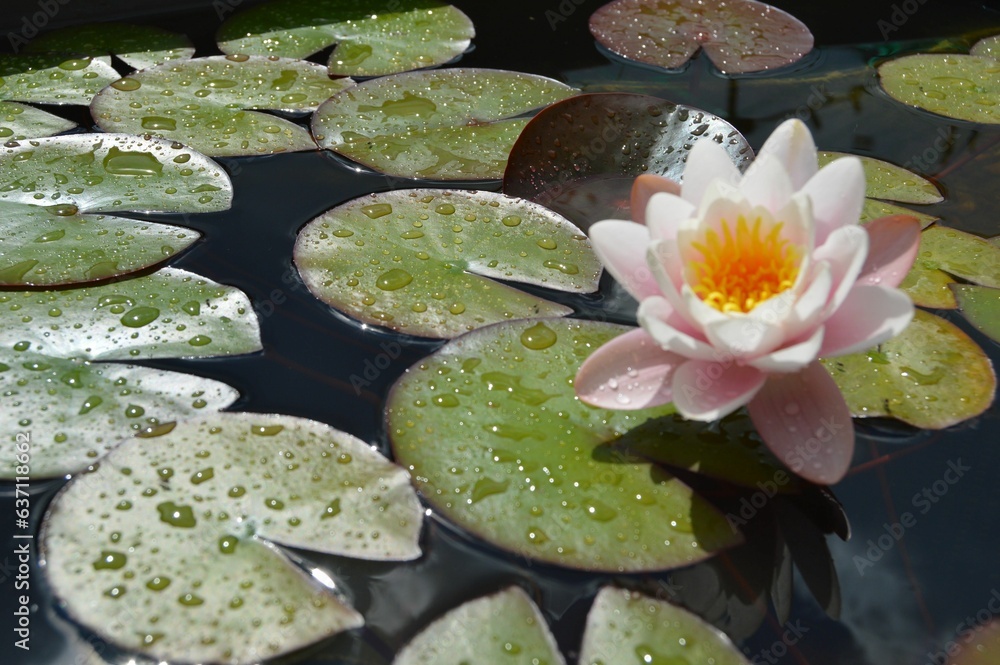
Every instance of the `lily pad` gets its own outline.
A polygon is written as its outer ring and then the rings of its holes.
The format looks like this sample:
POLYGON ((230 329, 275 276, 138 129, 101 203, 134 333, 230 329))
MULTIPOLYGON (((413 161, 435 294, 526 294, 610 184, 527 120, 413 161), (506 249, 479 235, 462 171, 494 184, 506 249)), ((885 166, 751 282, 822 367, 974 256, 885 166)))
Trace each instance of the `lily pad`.
POLYGON ((710 663, 717 665, 750 665, 748 661, 726 635, 694 614, 668 602, 632 591, 605 586, 598 594, 588 615, 579 660, 579 665, 607 665, 615 663, 710 663))
POLYGON ((594 349, 629 328, 604 323, 555 319, 501 323, 465 334, 408 370, 394 386, 386 404, 387 429, 397 461, 409 468, 419 491, 435 510, 490 543, 530 558, 576 569, 621 572, 661 570, 695 563, 741 540, 715 508, 655 465, 611 452, 604 445, 651 418, 668 414, 670 407, 629 411, 611 411, 588 407, 577 399, 571 385, 579 365, 594 349))
POLYGON ((738 74, 768 70, 788 65, 797 61, 812 50, 814 39, 808 28, 800 21, 786 12, 761 2, 746 0, 707 3, 702 0, 615 0, 597 10, 590 18, 590 32, 599 43, 614 53, 627 59, 667 69, 675 69, 684 65, 701 48, 716 67, 724 74, 738 74))
POLYGON ((330 80, 325 68, 314 63, 277 57, 232 55, 201 58, 169 63, 136 72, 116 81, 96 96, 91 106, 91 112, 100 129, 158 136, 178 141, 211 156, 235 156, 316 149, 316 145, 306 130, 291 121, 250 109, 300 113, 314 111, 326 98, 354 83, 349 79, 330 80))
POLYGON ((210 357, 254 352, 262 348, 257 318, 247 296, 236 288, 218 284, 196 274, 175 268, 164 268, 154 273, 122 281, 68 290, 0 292, 0 345, 62 358, 98 360, 181 357, 210 357))
POLYGON ((991 124, 1000 123, 1000 68, 1000 61, 986 55, 938 54, 926 53, 905 56, 885 62, 878 67, 879 82, 886 93, 895 100, 946 117, 980 123, 991 124))
POLYGON ((979 346, 958 328, 946 320, 918 309, 913 320, 900 335, 869 351, 825 360, 823 362, 843 393, 853 415, 859 417, 889 416, 925 429, 942 429, 980 414, 992 404, 996 387, 996 379, 990 360, 979 346))
POLYGON ((585 228, 594 222, 607 218, 628 219, 630 215, 629 199, 634 179, 645 173, 662 175, 680 182, 691 146, 698 140, 710 140, 723 145, 741 169, 748 166, 754 154, 749 144, 736 128, 724 120, 699 109, 644 95, 616 93, 578 95, 545 108, 526 126, 511 151, 503 185, 505 193, 535 201, 553 209, 585 228))
POLYGON ((336 45, 329 58, 329 70, 332 75, 373 77, 440 65, 452 60, 466 51, 475 32, 472 22, 463 12, 453 6, 432 0, 396 0, 381 8, 363 0, 272 0, 235 15, 222 24, 218 33, 219 49, 228 54, 274 55, 292 58, 305 58, 331 45, 336 45))
MULTIPOLYGON (((31 478, 54 477, 83 470, 120 441, 136 433, 172 426, 171 422, 229 406, 240 396, 237 390, 221 382, 186 374, 114 363, 96 363, 52 357, 27 350, 21 351, 6 347, 0 350, 0 402, 7 419, 35 432, 31 442, 31 478)), ((7 447, 7 462, 0 469, 0 478, 11 479, 16 476, 15 438, 12 433, 7 447)))
POLYGON ((429 178, 443 180, 475 180, 498 179, 502 176, 511 147, 528 120, 516 116, 576 94, 577 90, 548 78, 509 71, 467 68, 453 68, 400 74, 367 81, 336 94, 324 103, 313 116, 312 131, 319 145, 380 172, 406 178, 429 178))
POLYGON ((970 55, 981 56, 985 56, 1000 60, 1000 35, 993 35, 995 36, 985 38, 976 43, 970 50, 970 55))
POLYGON ((1000 289, 969 285, 952 284, 951 288, 955 295, 958 306, 963 314, 976 328, 995 341, 1000 342, 1000 289))
POLYGON ((41 103, 87 105, 101 89, 119 77, 108 57, 82 58, 68 58, 64 56, 42 55, 0 55, 0 99, 4 100, 41 103))
POLYGON ((300 233, 294 249, 295 263, 307 287, 316 297, 361 321, 420 336, 446 338, 483 326, 513 318, 570 315, 571 309, 493 281, 504 279, 578 293, 595 292, 602 267, 585 235, 565 219, 539 205, 489 192, 414 189, 375 194, 350 201, 312 220, 300 233))
POLYGON ((916 218, 920 224, 921 228, 925 228, 937 221, 940 221, 938 217, 916 211, 912 209, 878 200, 869 198, 864 199, 862 211, 860 217, 860 223, 866 223, 882 217, 897 215, 907 215, 916 218))
POLYGON ((467 602, 436 620, 404 647, 393 661, 393 665, 465 665, 471 663, 478 665, 564 665, 565 663, 539 609, 523 590, 515 586, 489 596, 467 602))
POLYGON ((29 138, 38 138, 62 133, 76 127, 76 123, 70 121, 27 105, 14 102, 0 101, 0 139, 4 142, 13 140, 17 141, 29 138))
POLYGON ((316 568, 311 577, 276 544, 370 559, 408 560, 420 555, 417 540, 423 514, 405 474, 362 441, 317 422, 287 416, 221 413, 182 422, 153 441, 136 439, 122 443, 89 472, 74 479, 54 501, 43 525, 41 540, 47 579, 69 615, 105 639, 151 658, 173 662, 255 663, 300 648, 337 632, 362 626, 363 618, 320 584, 333 585, 328 574, 316 568))
POLYGON ((818 156, 819 167, 822 167, 840 157, 849 156, 857 157, 862 163, 866 181, 866 197, 915 204, 930 204, 942 201, 943 197, 934 183, 907 169, 888 162, 870 157, 839 152, 819 151, 818 156))
POLYGON ((1000 248, 983 238, 951 228, 936 225, 924 230, 921 234, 919 253, 913 267, 901 286, 919 306, 953 309, 958 306, 950 287, 957 277, 983 286, 1000 287, 1000 248))
POLYGON ((192 58, 196 50, 186 36, 152 26, 110 22, 102 22, 68 27, 46 32, 29 42, 24 51, 30 53, 54 52, 87 57, 114 55, 133 68, 142 69, 161 64, 167 61, 192 58))

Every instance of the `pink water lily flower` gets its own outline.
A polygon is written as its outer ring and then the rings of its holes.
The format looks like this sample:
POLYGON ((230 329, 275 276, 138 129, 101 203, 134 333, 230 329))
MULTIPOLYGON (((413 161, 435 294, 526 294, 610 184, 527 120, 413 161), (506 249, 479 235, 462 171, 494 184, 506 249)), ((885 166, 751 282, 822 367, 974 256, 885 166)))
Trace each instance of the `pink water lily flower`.
POLYGON ((775 129, 743 176, 722 147, 713 141, 701 140, 692 147, 681 185, 657 176, 641 176, 632 190, 636 221, 606 220, 590 227, 591 241, 609 272, 639 301, 638 328, 603 345, 583 363, 574 382, 578 396, 591 405, 616 409, 635 409, 672 402, 686 419, 714 421, 746 405, 756 428, 771 450, 795 472, 814 482, 829 484, 841 480, 853 457, 854 435, 850 412, 836 384, 818 359, 866 350, 900 333, 912 319, 913 306, 908 296, 895 288, 907 274, 919 248, 919 223, 908 216, 885 217, 860 227, 858 223, 864 200, 865 178, 859 159, 843 157, 818 170, 814 139, 802 121, 790 120, 775 129))

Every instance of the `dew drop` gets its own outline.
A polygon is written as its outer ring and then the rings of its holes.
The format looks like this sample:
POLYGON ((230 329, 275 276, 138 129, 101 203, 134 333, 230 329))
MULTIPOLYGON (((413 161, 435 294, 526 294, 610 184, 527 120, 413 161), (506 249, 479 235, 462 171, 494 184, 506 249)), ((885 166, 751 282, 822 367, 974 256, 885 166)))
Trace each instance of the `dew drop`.
POLYGON ((527 348, 534 350, 540 350, 548 348, 555 344, 557 340, 557 335, 552 329, 542 322, 539 322, 523 331, 520 337, 521 344, 527 348))

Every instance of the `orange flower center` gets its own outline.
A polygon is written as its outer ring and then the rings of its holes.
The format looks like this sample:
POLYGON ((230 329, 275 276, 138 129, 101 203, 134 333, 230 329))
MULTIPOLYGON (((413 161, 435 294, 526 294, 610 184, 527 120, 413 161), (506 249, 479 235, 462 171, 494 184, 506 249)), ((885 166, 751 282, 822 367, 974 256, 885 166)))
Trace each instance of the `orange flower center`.
POLYGON ((740 215, 733 229, 727 220, 721 220, 721 235, 713 229, 705 230, 702 242, 692 242, 691 246, 702 254, 702 260, 691 262, 687 267, 689 282, 694 292, 706 303, 723 312, 749 312, 760 303, 790 288, 797 278, 802 254, 800 249, 781 236, 782 223, 773 224, 765 233, 759 216, 750 227, 744 217, 740 215))

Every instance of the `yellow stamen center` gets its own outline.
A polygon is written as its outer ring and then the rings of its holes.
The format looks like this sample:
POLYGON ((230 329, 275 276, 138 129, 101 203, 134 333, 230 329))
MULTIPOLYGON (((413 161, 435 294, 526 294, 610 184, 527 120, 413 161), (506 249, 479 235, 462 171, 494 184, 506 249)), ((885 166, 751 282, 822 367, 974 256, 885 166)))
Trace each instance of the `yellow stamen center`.
POLYGON ((706 303, 723 312, 750 312, 760 303, 790 288, 797 278, 802 254, 800 249, 781 236, 782 223, 775 224, 765 233, 759 216, 751 227, 741 215, 735 224, 735 233, 727 220, 721 220, 721 235, 713 229, 705 230, 702 242, 692 242, 691 246, 702 254, 702 260, 689 263, 687 267, 688 282, 695 293, 706 303))

